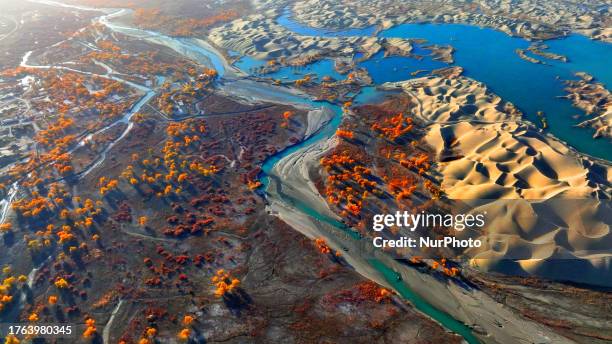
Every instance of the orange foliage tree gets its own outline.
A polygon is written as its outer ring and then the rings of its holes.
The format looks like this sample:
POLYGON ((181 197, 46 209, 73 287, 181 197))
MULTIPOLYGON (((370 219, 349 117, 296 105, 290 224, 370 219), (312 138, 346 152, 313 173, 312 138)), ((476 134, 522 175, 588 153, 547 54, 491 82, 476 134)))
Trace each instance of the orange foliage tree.
POLYGON ((235 290, 240 284, 240 279, 234 278, 228 273, 223 269, 219 269, 216 273, 212 278, 212 282, 215 287, 215 296, 221 297, 235 290))

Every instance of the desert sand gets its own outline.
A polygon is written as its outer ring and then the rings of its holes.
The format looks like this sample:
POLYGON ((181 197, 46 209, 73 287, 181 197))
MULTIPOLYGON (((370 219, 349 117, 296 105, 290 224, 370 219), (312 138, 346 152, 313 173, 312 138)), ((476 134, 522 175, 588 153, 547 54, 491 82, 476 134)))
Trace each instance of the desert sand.
POLYGON ((502 100, 479 82, 464 77, 446 78, 432 76, 384 85, 388 88, 402 88, 405 93, 414 97, 419 105, 414 111, 428 126, 425 140, 434 150, 442 162, 436 164, 436 172, 440 176, 442 188, 450 199, 458 199, 469 203, 476 200, 492 200, 486 204, 478 203, 477 212, 487 211, 493 220, 483 233, 462 233, 498 244, 466 252, 474 265, 482 269, 523 274, 532 274, 549 278, 598 284, 607 283, 612 279, 612 237, 609 220, 603 214, 610 209, 611 178, 612 168, 609 164, 578 153, 550 135, 544 134, 532 124, 521 119, 521 113, 511 104, 502 100), (557 220, 547 221, 536 215, 533 207, 547 199, 576 200, 572 202, 544 203, 557 220), (561 264, 556 259, 562 259, 570 265, 561 264), (507 200, 530 200, 522 202, 507 200), (509 264, 506 259, 516 261, 509 264))

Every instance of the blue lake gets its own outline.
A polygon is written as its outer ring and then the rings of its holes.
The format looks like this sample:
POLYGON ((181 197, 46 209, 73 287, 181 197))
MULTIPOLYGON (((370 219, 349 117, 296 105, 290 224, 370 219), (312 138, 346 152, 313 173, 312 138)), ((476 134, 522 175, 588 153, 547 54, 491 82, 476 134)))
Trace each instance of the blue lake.
POLYGON ((411 73, 423 70, 428 72, 434 69, 442 68, 448 66, 448 64, 434 60, 427 56, 430 52, 417 47, 414 47, 413 53, 424 57, 421 59, 399 56, 390 56, 385 58, 382 51, 376 54, 369 59, 360 63, 359 66, 367 69, 375 84, 381 84, 385 82, 392 82, 410 79, 418 76, 412 76, 411 73))

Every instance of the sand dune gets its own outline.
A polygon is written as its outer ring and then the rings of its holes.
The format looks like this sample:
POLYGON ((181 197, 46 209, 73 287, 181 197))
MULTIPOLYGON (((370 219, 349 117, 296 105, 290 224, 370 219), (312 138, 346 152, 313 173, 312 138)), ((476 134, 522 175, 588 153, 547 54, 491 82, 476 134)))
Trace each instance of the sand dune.
POLYGON ((464 120, 490 122, 500 122, 520 119, 521 113, 511 103, 503 101, 500 97, 488 91, 487 87, 483 84, 474 80, 465 78, 424 77, 401 82, 384 84, 388 88, 402 88, 404 92, 410 94, 416 99, 418 106, 415 114, 428 123, 433 122, 445 123, 464 120))
POLYGON ((604 84, 594 81, 593 77, 586 73, 575 73, 581 79, 577 80, 566 80, 566 86, 567 98, 571 100, 575 106, 583 110, 587 114, 587 118, 577 125, 581 127, 591 127, 595 129, 594 137, 604 137, 611 141, 612 137, 612 127, 610 123, 612 122, 612 96, 604 84))
POLYGON ((467 122, 453 124, 433 124, 428 131, 427 140, 439 153, 451 151, 462 158, 439 165, 439 170, 444 176, 442 186, 451 199, 476 199, 491 198, 489 187, 504 191, 503 198, 548 199, 556 196, 580 198, 594 197, 601 193, 610 193, 609 185, 593 183, 590 177, 589 165, 594 163, 585 158, 581 158, 562 145, 537 131, 529 124, 514 122, 483 124, 474 124, 467 122))
MULTIPOLYGON (((304 61, 315 60, 323 56, 330 57, 350 57, 359 52, 363 53, 365 58, 371 56, 382 50, 394 55, 409 55, 412 50, 411 40, 398 38, 362 37, 332 37, 306 36, 297 34, 277 23, 275 17, 280 14, 280 9, 268 11, 264 14, 251 15, 231 22, 216 28, 212 29, 208 37, 215 45, 261 60, 266 60, 282 58, 289 62, 294 61, 304 61)), ((442 54, 446 58, 452 60, 452 51, 442 54)))
POLYGON ((483 84, 464 77, 451 78, 426 77, 387 85, 392 88, 400 87, 408 94, 416 98, 418 105, 414 113, 429 125, 425 140, 434 149, 441 161, 436 167, 441 179, 442 188, 450 199, 459 199, 479 206, 474 211, 480 212, 487 211, 489 221, 484 232, 464 232, 462 236, 478 237, 490 244, 467 252, 473 264, 481 269, 523 274, 533 274, 550 278, 597 284, 612 285, 612 234, 610 230, 610 202, 612 167, 608 164, 591 159, 571 149, 553 137, 543 133, 530 123, 521 119, 521 114, 515 107, 488 91, 483 84))

